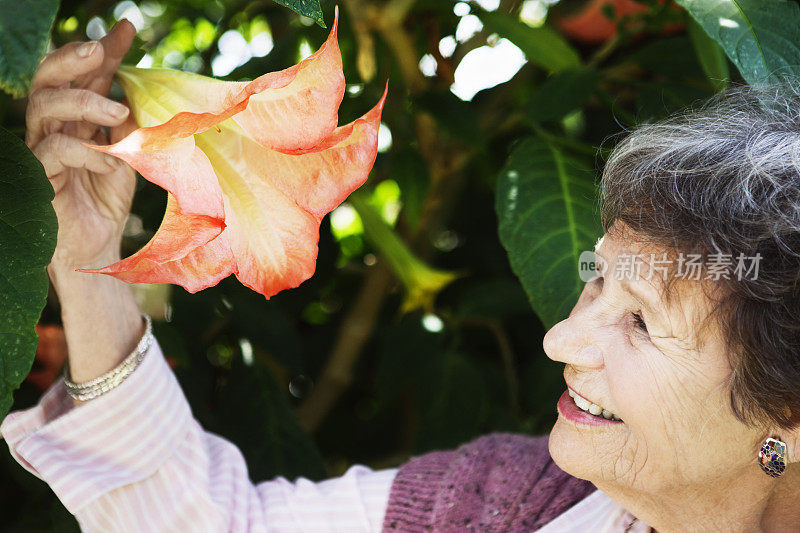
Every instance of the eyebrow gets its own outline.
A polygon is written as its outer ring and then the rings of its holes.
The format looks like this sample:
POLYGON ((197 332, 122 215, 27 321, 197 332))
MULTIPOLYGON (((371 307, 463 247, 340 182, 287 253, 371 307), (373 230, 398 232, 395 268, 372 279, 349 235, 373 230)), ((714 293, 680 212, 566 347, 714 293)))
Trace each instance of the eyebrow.
MULTIPOLYGON (((654 315, 659 314, 647 294, 631 281, 627 280, 619 280, 622 290, 634 297, 639 303, 654 315)), ((594 251, 594 252, 607 266, 609 263, 599 252, 596 245, 594 251)))

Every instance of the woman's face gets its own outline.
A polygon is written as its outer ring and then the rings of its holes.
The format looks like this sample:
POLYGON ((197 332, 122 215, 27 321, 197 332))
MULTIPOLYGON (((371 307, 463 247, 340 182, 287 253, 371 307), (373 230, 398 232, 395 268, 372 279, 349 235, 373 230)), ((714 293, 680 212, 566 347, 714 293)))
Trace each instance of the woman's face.
POLYGON ((567 387, 584 399, 573 400, 566 392, 559 402, 559 417, 550 435, 549 448, 554 461, 566 472, 591 481, 604 490, 619 488, 654 494, 665 494, 714 487, 757 466, 756 456, 762 436, 736 419, 730 406, 728 383, 731 369, 715 324, 702 333, 697 326, 711 308, 697 281, 680 280, 670 307, 662 297, 661 274, 655 272, 648 281, 648 263, 653 248, 645 249, 616 231, 607 233, 595 249, 605 263, 605 276, 587 282, 570 316, 552 327, 544 337, 544 350, 551 359, 565 363, 564 376, 567 387), (616 273, 618 265, 637 252, 645 256, 638 279, 620 280, 616 273), (583 412, 576 404, 586 407, 589 401, 617 416, 621 422, 583 412))

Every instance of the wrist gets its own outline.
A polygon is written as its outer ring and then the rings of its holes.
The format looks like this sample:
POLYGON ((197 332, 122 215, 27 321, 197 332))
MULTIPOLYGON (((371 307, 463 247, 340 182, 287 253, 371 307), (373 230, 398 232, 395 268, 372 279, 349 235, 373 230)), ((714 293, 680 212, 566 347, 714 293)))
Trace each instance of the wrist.
POLYGON ((131 288, 127 283, 106 274, 75 272, 74 268, 79 268, 84 265, 66 267, 64 263, 54 263, 47 268, 57 293, 69 354, 69 371, 75 381, 80 382, 91 380, 115 367, 136 345, 142 333, 142 319, 131 288))
POLYGON ((95 281, 98 277, 109 278, 105 275, 84 273, 75 271, 79 268, 99 268, 113 264, 121 260, 119 251, 109 250, 101 253, 91 259, 76 260, 71 257, 60 257, 57 251, 46 268, 50 278, 56 291, 60 296, 63 291, 59 289, 68 289, 76 285, 90 284, 95 285, 95 281))

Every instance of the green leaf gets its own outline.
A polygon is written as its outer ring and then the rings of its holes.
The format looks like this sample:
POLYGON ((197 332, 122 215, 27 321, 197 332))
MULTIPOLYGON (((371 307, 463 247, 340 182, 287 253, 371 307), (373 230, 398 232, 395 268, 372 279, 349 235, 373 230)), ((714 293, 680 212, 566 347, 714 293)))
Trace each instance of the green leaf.
POLYGON ((698 60, 712 86, 718 91, 723 91, 727 87, 730 76, 728 69, 728 59, 725 55, 725 52, 719 44, 706 33, 694 19, 690 17, 686 17, 686 27, 692 40, 692 44, 698 60))
POLYGON ((22 141, 4 129, 0 128, 0 225, 0 327, 0 420, 6 415, 12 404, 12 393, 29 373, 38 343, 35 327, 45 303, 49 285, 46 270, 55 248, 57 231, 57 219, 51 203, 54 197, 54 192, 41 164, 22 141))
POLYGON ((694 19, 690 17, 686 17, 687 29, 696 53, 699 62, 704 72, 716 91, 721 91, 725 89, 730 77, 727 58, 724 51, 720 45, 710 37, 694 19))
POLYGON ((49 35, 59 4, 58 0, 30 0, 23 2, 16 0, 0 0, 0 88, 19 98, 25 96, 29 89, 32 77, 41 58, 45 53, 49 35))
POLYGON ((299 14, 310 18, 323 28, 326 27, 324 21, 320 0, 275 0, 277 3, 289 8, 299 14))
POLYGON ((512 269, 520 280, 536 313, 547 329, 566 317, 577 300, 583 285, 578 273, 578 259, 582 251, 591 250, 602 233, 594 205, 595 189, 592 170, 539 138, 529 138, 522 141, 514 150, 499 177, 496 195, 496 208, 499 220, 499 237, 508 254, 512 269))
POLYGON ((572 111, 582 107, 597 88, 598 78, 596 71, 584 68, 568 70, 555 74, 545 81, 531 99, 527 108, 528 117, 535 122, 540 122, 560 119, 572 111))
POLYGON ((577 52, 558 32, 547 26, 533 28, 507 13, 496 11, 481 13, 479 17, 487 29, 508 39, 521 49, 529 62, 536 64, 551 72, 556 72, 581 66, 581 59, 577 52))
POLYGON ((751 84, 767 81, 776 76, 783 77, 800 74, 800 6, 789 0, 675 0, 678 4, 685 8, 702 27, 708 35, 720 44, 746 81, 751 84))
POLYGON ((636 112, 637 122, 651 121, 660 119, 689 106, 693 103, 711 96, 711 92, 703 88, 683 83, 679 83, 668 80, 660 83, 643 82, 639 89, 636 99, 636 112))

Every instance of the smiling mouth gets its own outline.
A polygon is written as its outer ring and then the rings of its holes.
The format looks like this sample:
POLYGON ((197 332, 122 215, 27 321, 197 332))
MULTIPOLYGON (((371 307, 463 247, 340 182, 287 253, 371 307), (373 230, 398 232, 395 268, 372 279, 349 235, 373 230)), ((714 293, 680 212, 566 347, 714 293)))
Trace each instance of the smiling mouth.
POLYGON ((623 421, 612 412, 598 405, 593 403, 574 392, 571 388, 567 388, 568 392, 574 403, 579 409, 595 417, 610 420, 622 422, 623 421))

